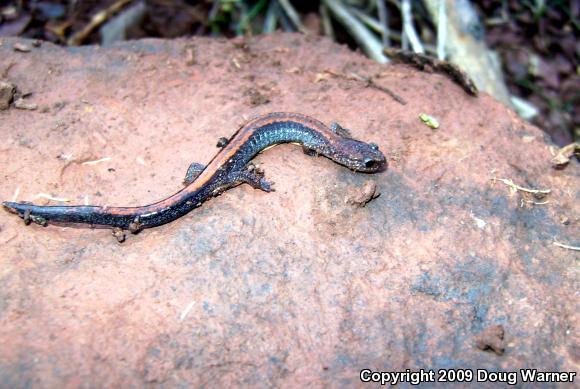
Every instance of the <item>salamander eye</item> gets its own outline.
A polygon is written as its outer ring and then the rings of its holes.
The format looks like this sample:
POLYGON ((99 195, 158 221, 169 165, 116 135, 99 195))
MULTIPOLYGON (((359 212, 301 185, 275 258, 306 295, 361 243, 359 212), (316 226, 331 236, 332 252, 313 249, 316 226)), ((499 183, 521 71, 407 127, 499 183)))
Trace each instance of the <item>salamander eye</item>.
POLYGON ((371 158, 365 158, 363 162, 364 162, 365 168, 369 168, 370 169, 375 167, 377 162, 371 158))
POLYGON ((375 150, 379 150, 379 148, 377 144, 373 143, 370 143, 368 144, 371 149, 377 151, 375 150))

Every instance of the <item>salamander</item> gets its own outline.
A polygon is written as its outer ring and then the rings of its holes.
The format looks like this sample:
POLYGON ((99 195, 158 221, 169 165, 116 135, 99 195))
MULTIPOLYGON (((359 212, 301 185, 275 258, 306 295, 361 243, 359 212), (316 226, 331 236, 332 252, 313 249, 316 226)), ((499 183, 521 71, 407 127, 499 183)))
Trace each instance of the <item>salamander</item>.
POLYGON ((386 159, 376 144, 362 142, 351 138, 347 130, 335 123, 328 127, 319 121, 305 115, 292 113, 270 113, 252 120, 241 127, 229 140, 221 139, 218 145, 221 149, 206 167, 195 162, 190 165, 184 181, 185 187, 176 193, 162 200, 149 205, 135 207, 85 206, 40 206, 22 202, 3 202, 4 208, 24 219, 25 223, 35 222, 44 226, 50 222, 88 224, 94 226, 111 226, 117 230, 122 229, 136 233, 145 228, 150 228, 168 223, 186 214, 209 199, 222 193, 227 189, 246 183, 257 189, 269 192, 273 190, 271 184, 264 179, 262 172, 254 167, 250 162, 257 154, 272 146, 284 143, 294 143, 302 145, 304 152, 311 156, 322 155, 354 171, 370 173, 381 171, 387 167, 386 159))

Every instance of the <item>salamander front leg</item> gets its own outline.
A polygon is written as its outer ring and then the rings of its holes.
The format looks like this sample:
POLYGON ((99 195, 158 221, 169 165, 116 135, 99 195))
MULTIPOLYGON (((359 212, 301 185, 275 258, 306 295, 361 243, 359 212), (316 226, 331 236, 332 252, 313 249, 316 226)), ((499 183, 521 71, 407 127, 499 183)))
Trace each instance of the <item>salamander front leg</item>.
POLYGON ((350 130, 341 126, 341 125, 336 122, 332 122, 330 125, 329 129, 333 132, 342 137, 347 138, 352 138, 352 136, 350 130))
POLYGON ((190 165, 183 181, 183 185, 187 186, 194 182, 195 180, 201 173, 204 170, 206 166, 202 164, 193 162, 190 165))

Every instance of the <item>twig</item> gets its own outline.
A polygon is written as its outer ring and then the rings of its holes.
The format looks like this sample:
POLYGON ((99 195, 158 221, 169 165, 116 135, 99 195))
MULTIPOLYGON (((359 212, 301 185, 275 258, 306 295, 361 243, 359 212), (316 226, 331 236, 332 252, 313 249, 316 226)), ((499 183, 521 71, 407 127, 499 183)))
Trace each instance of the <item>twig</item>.
POLYGON ((388 20, 388 15, 386 7, 385 0, 377 0, 377 4, 378 12, 380 23, 383 28, 382 35, 382 39, 383 47, 388 47, 391 45, 390 40, 390 32, 388 20))
POLYGON ((549 189, 533 189, 520 186, 516 184, 511 180, 510 179, 496 178, 494 177, 490 179, 493 181, 499 181, 503 183, 509 187, 514 191, 520 191, 533 194, 536 195, 546 195, 550 193, 552 191, 549 189))
POLYGON ((445 4, 446 0, 439 0, 438 18, 437 27, 437 58, 442 61, 445 60, 445 47, 447 28, 447 17, 446 13, 445 4))
POLYGON ((367 84, 367 86, 381 91, 387 94, 402 105, 406 105, 407 103, 403 98, 394 92, 390 89, 386 87, 376 84, 372 78, 359 75, 353 72, 351 74, 353 78, 363 81, 367 84))
MULTIPOLYGON (((349 80, 353 80, 360 81, 364 82, 366 87, 373 88, 388 94, 390 96, 396 101, 403 105, 406 105, 406 101, 404 99, 388 88, 380 85, 376 84, 372 78, 362 76, 353 72, 349 75, 347 75, 328 69, 324 71, 324 73, 337 77, 343 78, 349 80)), ((319 75, 318 77, 323 77, 319 75)))
POLYGON ((86 161, 81 163, 81 165, 92 165, 97 164, 99 163, 108 161, 112 159, 111 157, 106 157, 96 160, 86 161))
POLYGON ((576 246, 573 246, 561 243, 560 242, 554 241, 553 244, 559 247, 571 250, 580 251, 580 247, 576 246))
POLYGON ((102 26, 99 31, 101 38, 101 45, 106 46, 111 45, 113 42, 126 40, 127 33, 131 28, 140 24, 144 19, 146 12, 146 5, 144 1, 139 1, 132 5, 129 6, 117 15, 111 18, 105 23, 102 26))
POLYGON ((306 34, 311 33, 302 23, 298 14, 292 5, 291 5, 289 0, 278 0, 279 4, 289 18, 292 22, 298 29, 302 33, 306 34))
POLYGON ((408 38, 412 48, 414 52, 419 53, 425 53, 422 45, 415 30, 412 19, 411 6, 410 0, 402 0, 402 11, 403 27, 404 33, 408 38))
POLYGON ((470 76, 458 66, 447 61, 441 61, 424 54, 414 53, 409 51, 387 48, 382 51, 394 62, 407 64, 423 71, 433 72, 442 74, 461 86, 465 92, 473 96, 478 96, 478 90, 470 76))
POLYGON ((545 205, 550 203, 550 201, 549 200, 541 202, 538 202, 530 200, 526 200, 525 202, 529 204, 540 205, 545 205))
POLYGON ((67 41, 67 45, 71 46, 75 46, 80 44, 98 27, 102 24, 113 15, 117 13, 133 0, 118 0, 109 7, 101 11, 94 15, 90 21, 82 30, 77 32, 70 37, 67 41))
POLYGON ((380 63, 386 63, 387 59, 382 52, 382 44, 365 26, 350 13, 340 1, 336 0, 323 0, 325 6, 327 6, 330 11, 337 20, 340 23, 346 28, 365 53, 371 58, 380 63))

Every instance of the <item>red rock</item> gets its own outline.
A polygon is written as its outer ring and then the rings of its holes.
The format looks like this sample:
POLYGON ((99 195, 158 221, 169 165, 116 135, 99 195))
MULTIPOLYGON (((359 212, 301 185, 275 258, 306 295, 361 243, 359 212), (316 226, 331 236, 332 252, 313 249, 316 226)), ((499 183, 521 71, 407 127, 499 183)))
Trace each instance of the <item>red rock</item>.
POLYGON ((442 75, 421 73, 401 65, 383 67, 325 39, 289 34, 277 34, 240 42, 214 39, 133 41, 105 49, 97 47, 62 48, 47 43, 25 55, 11 51, 16 39, 3 39, 0 54, 6 63, 15 62, 7 77, 21 89, 34 91, 35 103, 51 110, 1 112, 0 198, 33 201, 38 193, 104 205, 143 205, 177 191, 191 161, 208 162, 216 152, 216 139, 231 135, 248 117, 273 111, 296 111, 346 126, 356 138, 377 143, 390 159, 389 171, 372 175, 356 174, 325 159, 308 157, 296 145, 279 146, 260 155, 257 160, 278 191, 268 194, 243 186, 229 191, 173 223, 130 236, 120 245, 109 230, 29 226, 9 213, 0 218, 1 267, 0 284, 0 381, 6 386, 76 387, 209 386, 357 386, 360 369, 479 368, 495 371, 533 367, 540 370, 578 371, 578 341, 571 332, 577 325, 577 252, 553 245, 553 241, 579 246, 579 170, 577 162, 560 171, 551 168, 550 142, 537 130, 486 94, 474 99, 442 75), (473 340, 490 325, 502 325, 507 342, 503 356, 479 350, 473 340), (316 75, 327 71, 371 77, 408 101, 405 105, 360 81, 332 76, 315 83, 316 75), (345 203, 345 196, 361 187, 372 179, 381 195, 362 208, 345 203), (513 193, 495 177, 509 179, 522 187, 552 190, 543 200, 522 192, 513 193), (440 128, 435 132, 416 119, 421 112, 437 117, 440 128), (257 89, 269 103, 253 105, 244 93, 257 89), (189 63, 186 48, 195 50, 195 64, 189 63))

